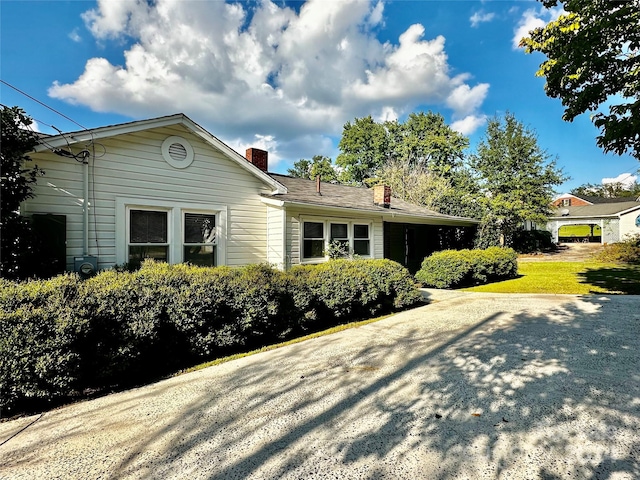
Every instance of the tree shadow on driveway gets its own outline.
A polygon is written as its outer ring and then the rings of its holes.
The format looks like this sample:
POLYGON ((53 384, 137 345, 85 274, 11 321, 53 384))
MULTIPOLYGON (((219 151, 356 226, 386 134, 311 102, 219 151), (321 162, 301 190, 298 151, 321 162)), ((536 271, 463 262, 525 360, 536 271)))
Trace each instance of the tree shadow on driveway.
MULTIPOLYGON (((326 478, 576 478, 640 478, 640 373, 637 298, 510 295, 475 295, 472 300, 462 297, 429 305, 380 322, 251 357, 169 381, 173 386, 152 397, 144 388, 104 411, 114 413, 99 425, 107 430, 147 402, 150 413, 138 412, 148 424, 111 445, 120 458, 102 472, 106 478, 326 478), (165 405, 176 394, 182 402, 177 409, 165 405)), ((16 458, 35 447, 31 443, 15 454, 16 458)), ((82 433, 73 431, 64 441, 82 433)))

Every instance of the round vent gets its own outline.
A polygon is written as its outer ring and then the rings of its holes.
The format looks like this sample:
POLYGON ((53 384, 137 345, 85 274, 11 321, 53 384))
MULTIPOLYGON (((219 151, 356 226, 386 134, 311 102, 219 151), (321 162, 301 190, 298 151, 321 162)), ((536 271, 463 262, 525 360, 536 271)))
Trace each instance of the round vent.
POLYGON ((162 145, 162 154, 165 161, 175 168, 186 168, 193 162, 194 156, 194 152, 192 147, 184 138, 177 136, 173 136, 166 138, 162 145))

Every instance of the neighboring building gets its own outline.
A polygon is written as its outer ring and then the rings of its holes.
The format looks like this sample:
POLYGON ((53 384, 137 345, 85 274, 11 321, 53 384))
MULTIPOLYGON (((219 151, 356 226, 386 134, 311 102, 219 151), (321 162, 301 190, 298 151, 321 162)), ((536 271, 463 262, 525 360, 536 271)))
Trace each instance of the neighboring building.
POLYGON ((557 198, 553 203, 555 209, 547 224, 547 230, 551 232, 555 242, 586 241, 604 243, 612 243, 621 241, 627 235, 640 233, 640 203, 638 199, 624 198, 578 197, 574 195, 566 194, 557 198), (584 233, 577 235, 571 233, 574 226, 588 226, 588 229, 581 229, 584 233))
POLYGON ((558 207, 583 206, 592 205, 593 203, 589 201, 571 194, 563 194, 555 199, 552 203, 553 206, 558 207))
POLYGON ((244 158, 183 114, 170 116, 45 137, 31 157, 45 172, 34 188, 35 197, 23 203, 22 212, 33 217, 47 242, 55 248, 67 270, 103 268, 151 257, 171 263, 188 262, 205 265, 239 265, 267 262, 284 269, 294 264, 323 262, 329 241, 341 243, 363 258, 391 258, 416 271, 423 258, 431 252, 456 243, 466 246, 478 222, 472 219, 443 215, 392 197, 388 187, 361 188, 318 182, 268 173, 268 153, 257 149, 248 149, 244 158))

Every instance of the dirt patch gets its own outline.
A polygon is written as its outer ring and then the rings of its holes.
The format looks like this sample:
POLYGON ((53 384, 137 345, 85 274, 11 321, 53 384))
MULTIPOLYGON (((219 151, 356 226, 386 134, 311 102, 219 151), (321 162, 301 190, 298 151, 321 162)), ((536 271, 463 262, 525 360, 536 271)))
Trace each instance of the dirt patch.
POLYGON ((544 253, 521 255, 518 257, 518 261, 525 262, 558 261, 561 262, 580 262, 592 260, 594 256, 602 250, 603 246, 597 243, 567 243, 558 245, 558 250, 548 253, 544 253))

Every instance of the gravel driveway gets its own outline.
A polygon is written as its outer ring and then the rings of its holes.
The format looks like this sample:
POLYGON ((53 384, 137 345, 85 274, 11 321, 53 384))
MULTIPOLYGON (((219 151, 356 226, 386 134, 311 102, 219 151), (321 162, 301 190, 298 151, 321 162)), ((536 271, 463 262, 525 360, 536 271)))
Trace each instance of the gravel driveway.
POLYGON ((189 478, 322 479, 546 478, 640 479, 640 297, 510 295, 427 291, 433 303, 369 325, 249 357, 126 392, 65 407, 45 414, 0 424, 0 479, 51 479, 189 478))

